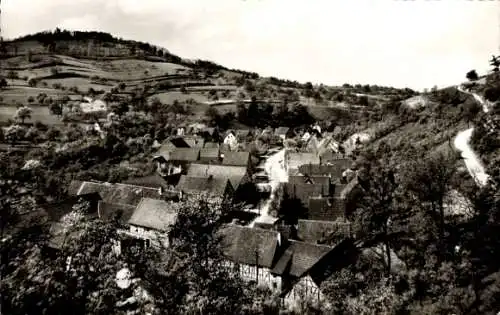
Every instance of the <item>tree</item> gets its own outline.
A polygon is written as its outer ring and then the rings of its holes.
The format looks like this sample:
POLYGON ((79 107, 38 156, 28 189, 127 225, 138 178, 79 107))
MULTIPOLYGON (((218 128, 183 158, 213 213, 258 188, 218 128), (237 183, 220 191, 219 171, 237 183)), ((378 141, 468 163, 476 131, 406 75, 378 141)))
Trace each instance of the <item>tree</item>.
POLYGON ((20 120, 23 125, 24 123, 24 121, 31 118, 32 110, 32 109, 26 106, 23 106, 16 111, 14 118, 16 120, 20 120))
POLYGON ((8 83, 5 77, 1 77, 0 80, 0 89, 2 89, 8 86, 8 83))
POLYGON ((12 80, 17 79, 19 78, 18 73, 12 70, 8 72, 7 77, 8 78, 12 80))
POLYGON ((493 55, 491 61, 490 59, 490 64, 493 68, 492 71, 494 72, 498 72, 499 70, 500 65, 500 61, 498 57, 493 55))
POLYGON ((52 102, 49 107, 50 112, 54 115, 61 116, 62 114, 62 105, 58 103, 52 102))
POLYGON ((485 89, 484 94, 485 98, 489 101, 492 102, 496 102, 500 97, 500 88, 498 87, 489 87, 485 89))
POLYGON ((467 72, 466 77, 469 81, 474 81, 478 80, 478 75, 476 71, 474 70, 470 70, 472 71, 467 72))
POLYGON ((474 120, 478 113, 480 113, 482 110, 481 106, 475 101, 468 99, 469 100, 462 104, 463 115, 467 121, 468 125, 470 122, 474 120))
POLYGON ((46 138, 50 141, 54 141, 58 139, 59 138, 61 134, 60 130, 52 126, 47 130, 46 134, 46 138))
POLYGON ((367 240, 376 242, 380 241, 384 243, 387 266, 386 272, 389 276, 391 272, 391 252, 390 245, 392 236, 390 231, 391 223, 398 215, 397 190, 398 184, 396 180, 394 171, 390 167, 381 165, 379 162, 370 162, 364 166, 362 176, 360 179, 363 190, 361 197, 355 200, 355 212, 354 217, 358 227, 360 235, 364 235, 367 240))
POLYGON ((220 117, 220 115, 218 111, 215 107, 211 106, 206 110, 205 114, 210 121, 215 126, 220 117))
POLYGON ((25 127, 18 125, 10 125, 5 131, 5 140, 9 142, 15 142, 23 140, 27 130, 26 129, 25 127))
POLYGON ((426 215, 430 216, 438 227, 438 244, 441 248, 440 254, 444 256, 445 226, 445 197, 452 187, 454 176, 456 172, 455 164, 456 156, 452 154, 439 154, 410 162, 403 170, 402 177, 404 180, 402 186, 409 195, 409 200, 418 200, 417 204, 426 215))
POLYGON ((30 78, 28 81, 28 85, 31 87, 36 87, 36 86, 38 82, 38 80, 34 78, 30 78))

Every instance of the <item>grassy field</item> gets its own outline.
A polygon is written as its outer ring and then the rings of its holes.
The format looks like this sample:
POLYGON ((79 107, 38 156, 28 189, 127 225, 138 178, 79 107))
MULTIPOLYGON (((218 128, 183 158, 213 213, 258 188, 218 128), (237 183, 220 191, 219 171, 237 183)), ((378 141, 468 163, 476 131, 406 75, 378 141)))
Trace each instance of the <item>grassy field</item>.
MULTIPOLYGON (((146 85, 157 88, 157 93, 149 96, 149 99, 158 98, 162 103, 171 104, 175 101, 184 102, 192 99, 198 105, 191 105, 196 117, 201 117, 208 107, 208 102, 213 100, 214 92, 220 100, 236 101, 238 95, 243 91, 245 99, 249 99, 253 95, 260 99, 265 99, 272 103, 281 101, 286 93, 293 90, 295 94, 302 95, 299 88, 289 88, 271 84, 268 79, 245 79, 247 83, 255 86, 253 90, 245 86, 235 86, 235 79, 242 78, 242 74, 227 70, 218 70, 212 75, 208 75, 202 71, 198 71, 200 76, 194 76, 191 68, 184 65, 167 62, 157 62, 144 60, 137 58, 121 58, 117 60, 77 58, 56 54, 45 54, 33 54, 30 61, 27 56, 18 56, 5 59, 4 64, 8 66, 9 72, 15 71, 19 79, 11 79, 6 70, 1 75, 8 76, 8 87, 0 91, 0 105, 11 106, 18 104, 28 104, 28 97, 36 98, 38 94, 44 93, 53 98, 61 97, 66 95, 75 98, 75 93, 68 90, 76 87, 79 93, 87 93, 90 88, 99 91, 109 92, 121 83, 127 84, 123 92, 129 93, 146 85), (37 79, 37 87, 30 87, 27 81, 32 78, 37 79), (187 94, 180 91, 180 86, 186 86, 187 94)), ((313 99, 300 96, 301 103, 308 107, 312 115, 319 119, 327 119, 332 116, 336 109, 329 108, 341 105, 331 101, 318 102, 313 99)), ((236 103, 216 105, 220 113, 236 110, 236 103)), ((30 46, 28 42, 26 47, 20 45, 20 51, 30 46)), ((13 113, 5 114, 0 118, 10 117, 13 113)))
MULTIPOLYGON (((32 112, 31 119, 26 119, 26 123, 32 123, 38 121, 45 124, 50 125, 58 125, 65 124, 56 116, 51 114, 48 107, 42 106, 31 106, 32 112)), ((14 120, 14 116, 17 110, 17 106, 0 106, 0 122, 4 122, 10 119, 14 120)))
POLYGON ((33 96, 34 100, 40 93, 45 93, 48 97, 52 97, 54 99, 67 95, 71 97, 75 97, 75 95, 66 91, 58 90, 50 88, 34 88, 26 86, 12 86, 14 87, 9 87, 0 92, 1 102, 0 100, 0 105, 4 105, 9 106, 14 105, 20 103, 24 105, 28 105, 28 98, 33 96))

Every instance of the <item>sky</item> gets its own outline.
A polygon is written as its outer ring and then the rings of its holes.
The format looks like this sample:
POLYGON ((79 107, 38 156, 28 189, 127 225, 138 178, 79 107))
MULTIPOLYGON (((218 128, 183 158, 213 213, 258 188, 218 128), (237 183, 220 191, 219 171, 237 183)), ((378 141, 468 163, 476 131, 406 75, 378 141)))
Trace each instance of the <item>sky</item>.
POLYGON ((70 0, 3 0, 1 4, 1 35, 7 39, 58 27, 73 30, 95 30, 108 32, 117 37, 142 41, 163 47, 184 58, 211 60, 227 67, 256 72, 264 76, 272 76, 316 84, 339 85, 346 83, 374 84, 398 87, 408 87, 419 90, 433 86, 444 87, 464 81, 466 72, 475 68, 480 75, 488 71, 488 59, 500 50, 500 1, 462 0, 70 0))

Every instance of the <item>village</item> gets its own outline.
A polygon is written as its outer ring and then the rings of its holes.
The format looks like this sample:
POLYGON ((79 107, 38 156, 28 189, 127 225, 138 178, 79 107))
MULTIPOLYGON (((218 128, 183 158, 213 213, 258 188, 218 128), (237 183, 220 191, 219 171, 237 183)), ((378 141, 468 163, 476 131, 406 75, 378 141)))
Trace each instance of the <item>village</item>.
POLYGON ((271 1, 229 1, 225 4, 144 1, 133 5, 127 1, 65 3, 52 0, 37 6, 33 0, 5 0, 0 53, 0 315, 92 314, 97 315, 207 315, 230 314, 241 315, 500 314, 500 237, 500 57, 486 30, 499 24, 490 4, 475 2, 442 6, 443 12, 428 13, 441 5, 435 2, 419 12, 417 1, 396 5, 350 5, 341 2, 275 4, 271 1), (426 28, 414 28, 415 20, 425 20, 426 28), (444 14, 457 24, 443 23, 444 14), (371 27, 357 27, 372 18, 371 27))
POLYGON ((64 245, 67 234, 60 221, 70 214, 76 203, 86 200, 92 205, 86 215, 105 221, 117 220, 121 227, 120 232, 128 240, 118 244, 119 251, 133 240, 140 241, 143 246, 168 246, 168 228, 176 219, 174 203, 182 202, 194 196, 207 196, 221 200, 230 207, 223 230, 225 259, 231 267, 237 266, 242 279, 255 282, 278 294, 288 306, 305 297, 315 302, 324 301, 319 287, 341 260, 334 258, 343 255, 347 255, 354 245, 350 222, 345 218, 349 210, 349 200, 356 191, 357 183, 356 171, 332 133, 324 132, 316 125, 296 130, 285 127, 260 131, 244 130, 228 130, 220 133, 215 129, 199 126, 179 127, 176 135, 170 137, 162 143, 155 143, 157 150, 151 158, 157 165, 156 175, 130 179, 122 183, 113 183, 73 180, 69 187, 67 200, 46 206, 62 209, 61 216, 53 218, 51 247, 56 250, 64 245), (267 133, 274 143, 260 152, 241 150, 256 137, 255 132, 267 133))

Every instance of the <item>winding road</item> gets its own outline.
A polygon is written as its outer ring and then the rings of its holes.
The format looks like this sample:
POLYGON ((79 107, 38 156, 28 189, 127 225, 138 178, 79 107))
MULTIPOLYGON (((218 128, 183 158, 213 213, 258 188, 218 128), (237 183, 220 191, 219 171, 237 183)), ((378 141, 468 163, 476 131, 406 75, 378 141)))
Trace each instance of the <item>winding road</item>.
MULTIPOLYGON (((485 186, 489 179, 489 175, 485 171, 484 167, 481 162, 477 155, 473 150, 470 145, 470 141, 474 128, 469 128, 458 133, 454 141, 454 145, 456 149, 460 152, 465 164, 467 169, 470 174, 474 179, 479 186, 485 186)), ((477 94, 472 92, 466 91, 459 86, 457 86, 457 89, 462 92, 473 96, 476 101, 481 104, 484 112, 488 114, 490 105, 489 102, 477 94)))

